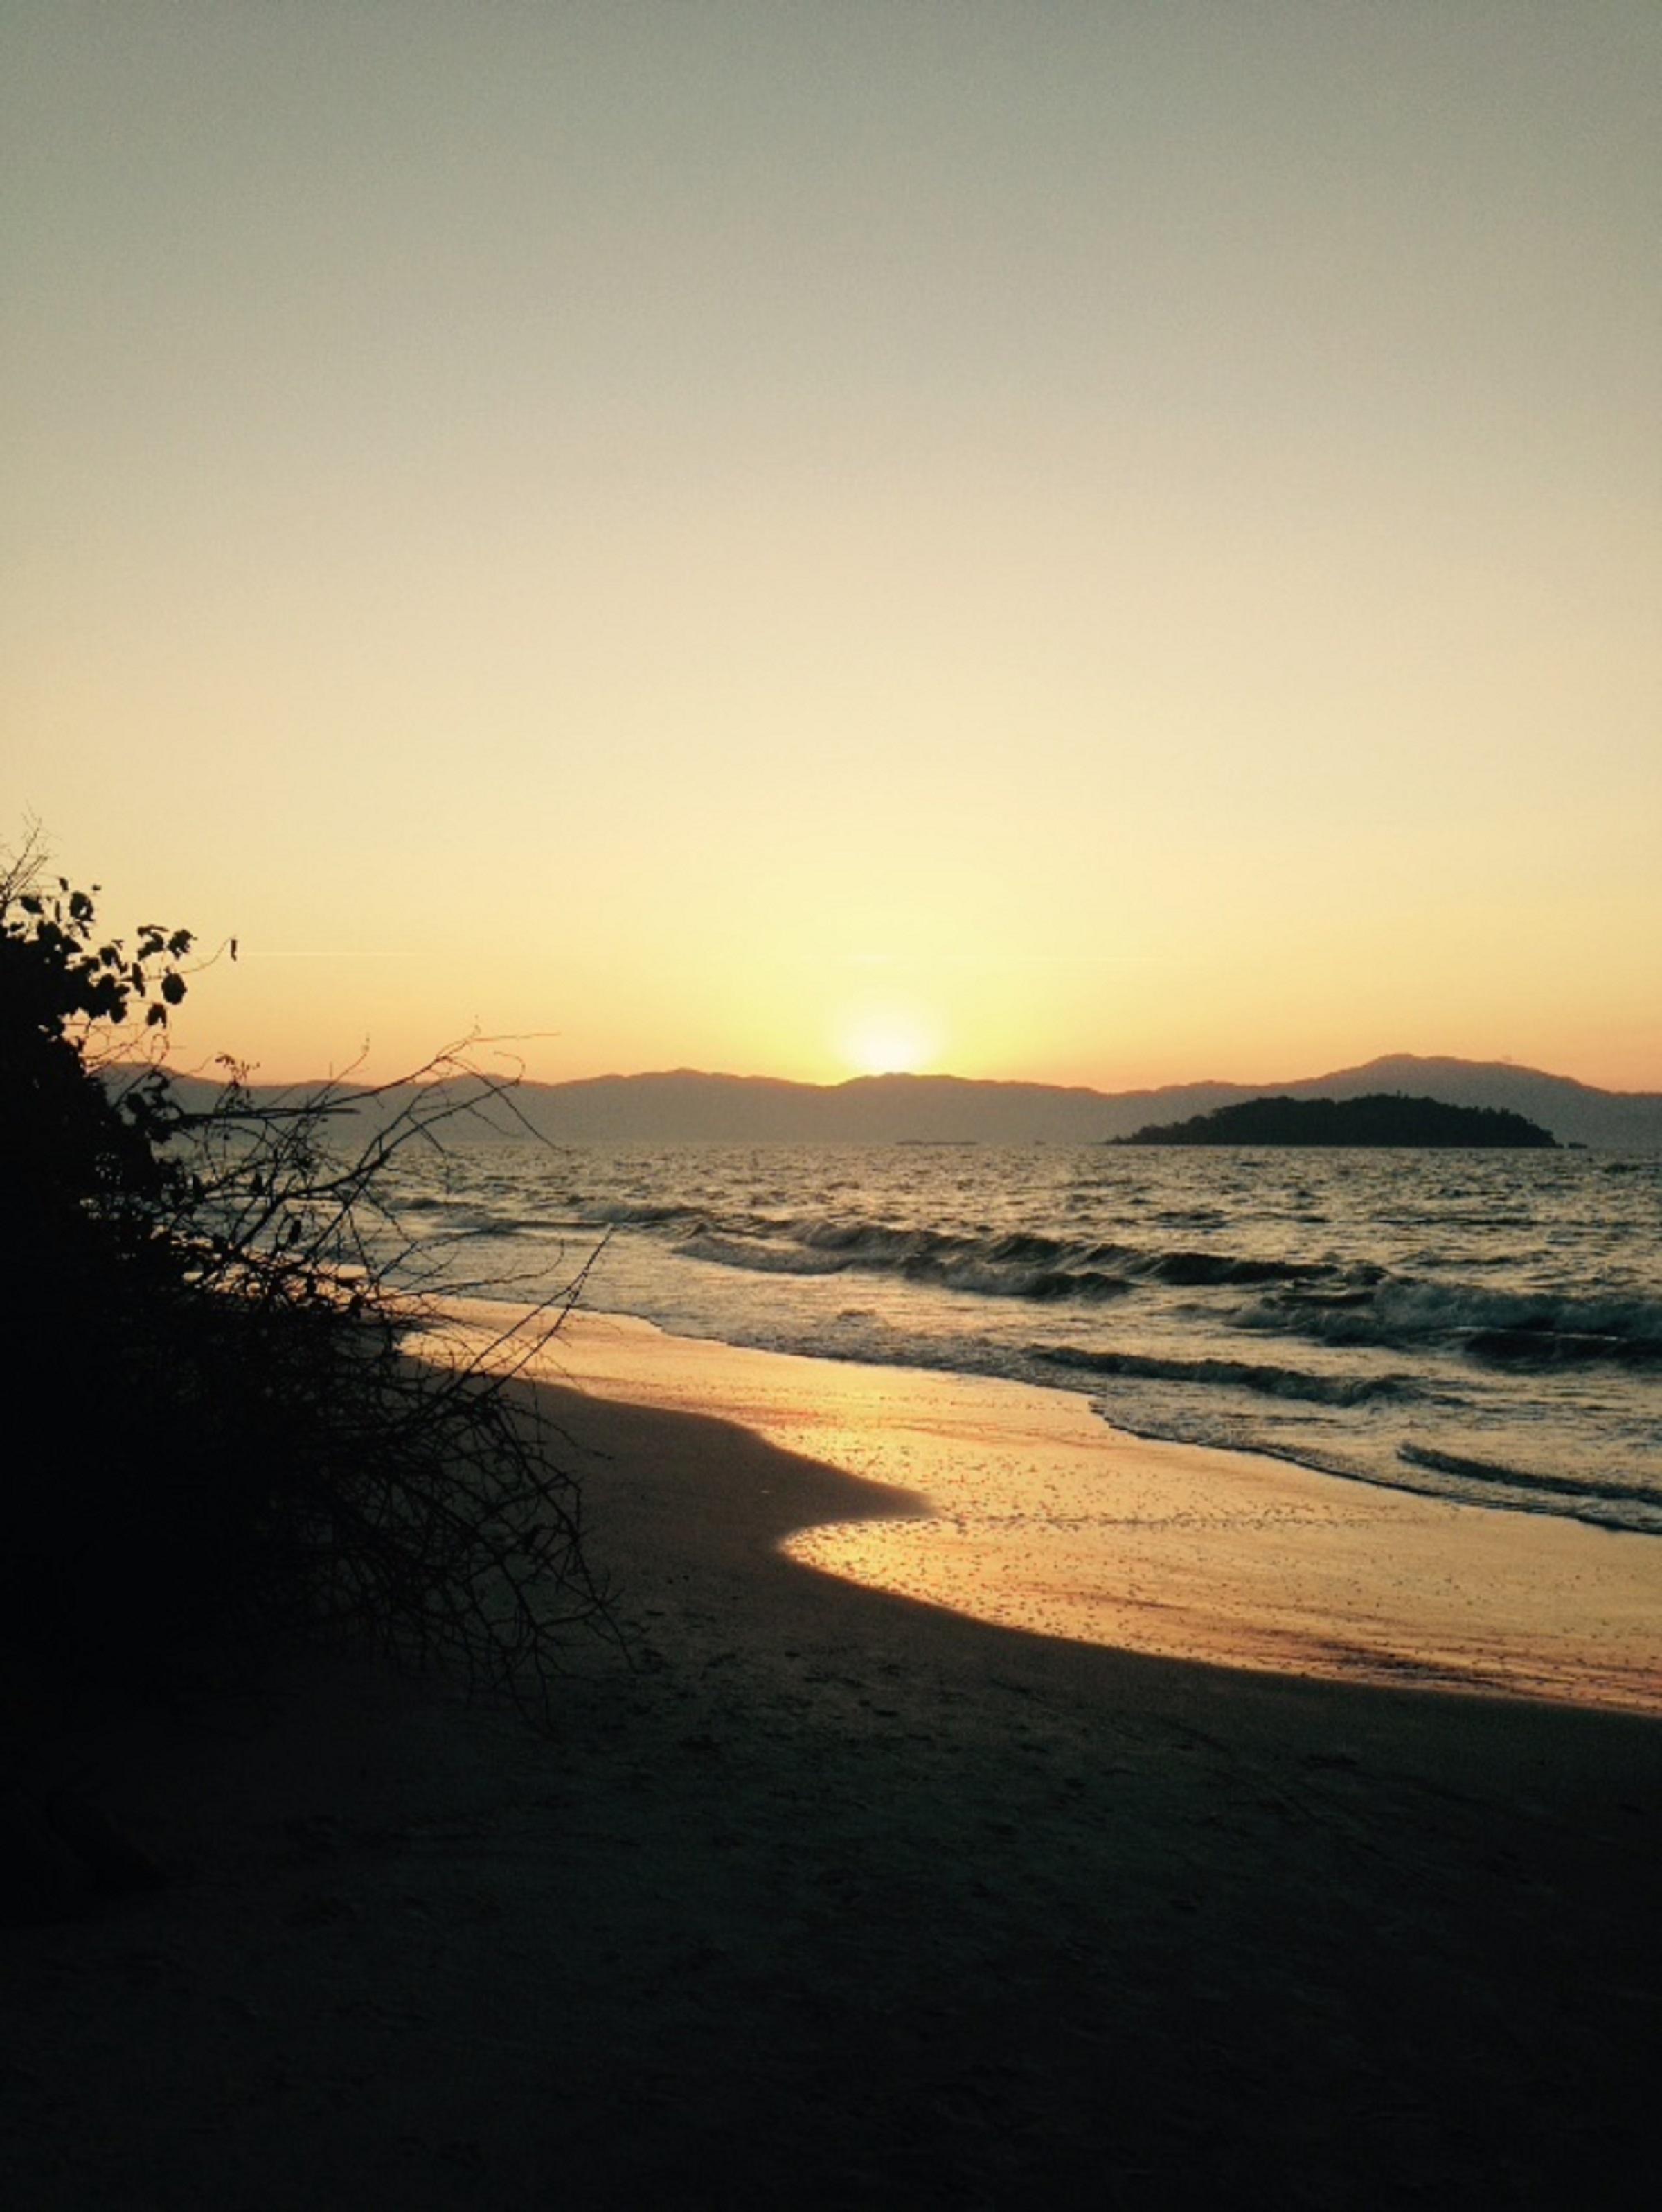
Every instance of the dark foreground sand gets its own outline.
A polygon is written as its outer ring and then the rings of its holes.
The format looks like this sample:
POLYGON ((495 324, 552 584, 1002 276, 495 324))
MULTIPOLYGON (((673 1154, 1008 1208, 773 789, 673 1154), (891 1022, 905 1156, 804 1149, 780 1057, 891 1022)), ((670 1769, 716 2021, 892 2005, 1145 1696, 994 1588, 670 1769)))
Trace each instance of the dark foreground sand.
POLYGON ((1236 1672, 1022 1633, 819 1575, 774 1547, 804 1524, 894 1510, 894 1495, 711 1420, 569 1395, 556 1407, 586 1463, 595 1557, 619 1579, 638 1648, 632 1672, 592 1649, 562 1697, 552 1738, 354 1663, 320 1661, 255 1694, 217 1695, 84 1753, 78 1784, 167 1875, 154 1891, 85 1899, 75 1917, 0 1931, 0 2202, 28 2212, 574 2206, 1617 2205, 1649 2200, 1662 2014, 1662 1723, 1641 1717, 1236 1672))

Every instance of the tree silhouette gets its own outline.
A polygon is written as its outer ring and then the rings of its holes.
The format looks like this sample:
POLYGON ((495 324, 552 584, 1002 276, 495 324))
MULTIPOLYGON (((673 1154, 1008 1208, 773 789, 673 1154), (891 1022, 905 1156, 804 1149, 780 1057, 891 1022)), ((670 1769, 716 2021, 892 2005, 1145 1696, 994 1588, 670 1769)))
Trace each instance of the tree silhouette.
POLYGON ((276 1108, 257 1108, 234 1067, 207 1113, 186 1111, 155 1049, 186 990, 192 933, 144 925, 131 942, 99 933, 95 895, 47 874, 34 838, 0 876, 0 1344, 10 1370, 13 1437, 0 1536, 0 1653, 87 1676, 164 1671, 205 1649, 300 1620, 352 1625, 405 1658, 454 1662, 469 1680, 545 1709, 567 1628, 609 1617, 581 1551, 578 1491, 514 1376, 575 1297, 574 1283, 485 1355, 411 1358, 405 1344, 418 1328, 429 1350, 443 1316, 394 1280, 408 1251, 386 1193, 387 1166, 406 1143, 438 1144, 446 1123, 512 1089, 441 1054, 365 1140, 347 1138, 363 1095, 329 1085, 276 1108))

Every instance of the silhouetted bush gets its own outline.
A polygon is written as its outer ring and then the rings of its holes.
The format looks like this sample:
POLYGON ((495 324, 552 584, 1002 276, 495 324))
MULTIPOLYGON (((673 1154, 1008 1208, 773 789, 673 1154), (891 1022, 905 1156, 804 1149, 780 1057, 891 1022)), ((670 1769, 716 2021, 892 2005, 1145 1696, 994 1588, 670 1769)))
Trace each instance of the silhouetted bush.
POLYGON ((145 927, 133 944, 97 937, 94 893, 41 884, 37 855, 28 848, 0 882, 0 1340, 9 1368, 11 1445, 0 1510, 0 1654, 79 1676, 162 1673, 192 1654, 302 1620, 350 1625, 409 1661, 454 1662, 471 1683, 543 1704, 569 1627, 606 1617, 581 1546, 580 1495, 514 1374, 557 1324, 575 1287, 485 1355, 413 1358, 404 1347, 411 1329, 443 1332, 437 1309, 395 1286, 405 1249, 384 1195, 387 1164, 406 1144, 437 1145, 444 1123, 512 1086, 478 1079, 457 1088, 460 1062, 436 1061, 366 1139, 345 1139, 365 1095, 330 1086, 279 1109, 257 1109, 234 1068, 208 1112, 187 1112, 160 1065, 123 1066, 115 1054, 134 1028, 157 1039, 185 992, 190 933, 145 927))

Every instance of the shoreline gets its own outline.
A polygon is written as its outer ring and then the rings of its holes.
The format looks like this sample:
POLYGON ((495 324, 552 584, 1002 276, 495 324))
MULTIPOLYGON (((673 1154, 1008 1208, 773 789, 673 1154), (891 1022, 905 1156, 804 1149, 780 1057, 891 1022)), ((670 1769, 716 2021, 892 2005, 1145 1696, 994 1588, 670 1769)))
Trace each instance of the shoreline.
MULTIPOLYGON (((994 1378, 811 1358, 675 1335, 637 1317, 573 1309, 527 1374, 612 1401, 730 1419, 762 1438, 895 1492, 894 1510, 788 1532, 781 1548, 800 1565, 1002 1626, 1167 1658, 1336 1680, 1539 1698, 1662 1716, 1662 1545, 1642 1534, 1435 1498, 1330 1474, 1279 1458, 1141 1437, 1108 1425, 1082 1393, 994 1378)), ((451 1310, 466 1340, 508 1327, 527 1310, 492 1301, 457 1301, 451 1310)))

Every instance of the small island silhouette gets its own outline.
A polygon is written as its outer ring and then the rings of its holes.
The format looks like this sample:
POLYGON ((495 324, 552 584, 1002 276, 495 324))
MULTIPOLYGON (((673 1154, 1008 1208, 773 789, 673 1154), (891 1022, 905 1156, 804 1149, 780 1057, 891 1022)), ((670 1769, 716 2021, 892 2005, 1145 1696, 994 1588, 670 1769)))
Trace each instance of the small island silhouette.
POLYGON ((1324 1098, 1298 1099, 1284 1095, 1248 1100, 1171 1124, 1147 1126, 1129 1135, 1105 1140, 1117 1145, 1422 1147, 1556 1148, 1556 1139, 1548 1130, 1511 1109, 1456 1106, 1428 1097, 1374 1093, 1341 1101, 1324 1098))

